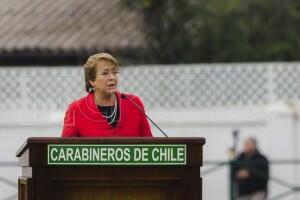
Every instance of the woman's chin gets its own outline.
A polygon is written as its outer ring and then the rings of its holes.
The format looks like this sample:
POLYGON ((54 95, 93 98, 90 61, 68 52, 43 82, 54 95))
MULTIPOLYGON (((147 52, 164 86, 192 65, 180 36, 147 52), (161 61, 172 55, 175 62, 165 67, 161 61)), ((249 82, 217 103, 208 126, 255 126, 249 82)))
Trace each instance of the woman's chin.
POLYGON ((115 88, 110 88, 112 89, 108 89, 107 92, 109 94, 113 94, 118 90, 115 88))

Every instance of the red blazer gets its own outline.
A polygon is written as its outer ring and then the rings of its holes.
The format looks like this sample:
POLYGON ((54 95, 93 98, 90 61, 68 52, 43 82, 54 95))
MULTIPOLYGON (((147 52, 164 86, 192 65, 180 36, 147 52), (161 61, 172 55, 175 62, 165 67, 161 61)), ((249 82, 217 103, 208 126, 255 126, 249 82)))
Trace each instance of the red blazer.
POLYGON ((94 93, 90 93, 86 96, 80 99, 76 100, 70 104, 65 114, 64 123, 62 133, 62 137, 152 137, 150 126, 148 121, 143 113, 144 109, 143 105, 140 99, 136 96, 128 94, 122 94, 116 91, 116 95, 120 112, 119 120, 115 128, 108 124, 106 120, 99 111, 94 101, 93 94, 94 93), (134 101, 141 109, 140 111, 133 103, 134 101))

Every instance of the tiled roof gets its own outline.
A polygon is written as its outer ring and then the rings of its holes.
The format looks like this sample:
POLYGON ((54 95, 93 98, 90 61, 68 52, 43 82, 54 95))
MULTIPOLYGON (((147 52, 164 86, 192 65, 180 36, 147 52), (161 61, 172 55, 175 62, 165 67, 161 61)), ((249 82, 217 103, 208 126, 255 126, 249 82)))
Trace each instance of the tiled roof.
POLYGON ((121 49, 125 47, 133 48, 141 46, 143 42, 143 35, 141 29, 142 19, 139 13, 130 10, 123 5, 120 0, 0 0, 0 50, 8 52, 11 51, 27 49, 69 50, 73 51, 95 49, 121 49))

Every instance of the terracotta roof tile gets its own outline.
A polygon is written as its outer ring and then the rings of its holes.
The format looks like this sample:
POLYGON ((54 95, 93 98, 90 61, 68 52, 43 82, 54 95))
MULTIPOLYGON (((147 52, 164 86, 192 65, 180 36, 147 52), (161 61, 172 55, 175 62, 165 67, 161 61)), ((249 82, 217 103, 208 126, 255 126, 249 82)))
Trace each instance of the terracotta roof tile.
POLYGON ((138 47, 143 45, 144 36, 141 30, 142 22, 142 18, 138 12, 134 12, 122 5, 121 0, 50 0, 46 1, 42 0, 0 0, 0 49, 5 51, 25 49, 49 49, 78 50, 94 48, 94 49, 113 48, 138 47))

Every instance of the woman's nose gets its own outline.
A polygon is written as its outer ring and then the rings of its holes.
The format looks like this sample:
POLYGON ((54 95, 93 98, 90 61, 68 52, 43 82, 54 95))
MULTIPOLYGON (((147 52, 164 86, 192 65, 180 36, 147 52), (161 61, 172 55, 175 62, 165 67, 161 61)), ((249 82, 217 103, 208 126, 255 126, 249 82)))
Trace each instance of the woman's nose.
POLYGON ((116 79, 117 75, 113 72, 111 73, 109 73, 109 78, 112 79, 116 79))

